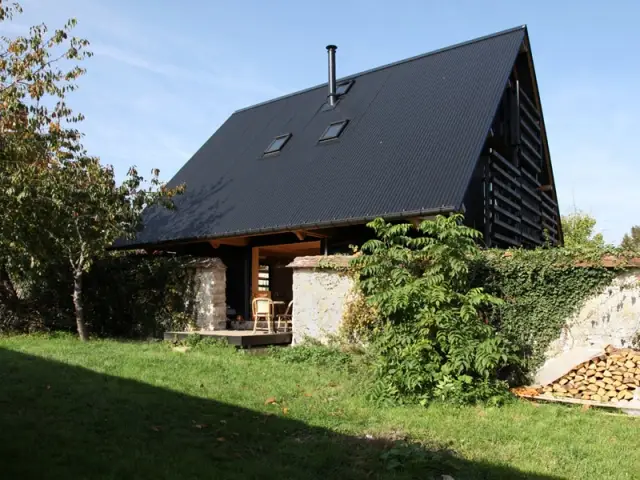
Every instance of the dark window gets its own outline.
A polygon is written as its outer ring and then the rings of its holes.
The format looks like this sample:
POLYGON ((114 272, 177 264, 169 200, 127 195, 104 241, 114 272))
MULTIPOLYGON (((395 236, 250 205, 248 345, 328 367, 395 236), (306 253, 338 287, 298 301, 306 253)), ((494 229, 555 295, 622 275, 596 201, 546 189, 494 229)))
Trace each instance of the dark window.
POLYGON ((342 95, 346 94, 353 84, 353 80, 349 80, 351 81, 344 82, 337 85, 336 90, 337 95, 342 95))
POLYGON ((272 141, 264 152, 264 154, 269 154, 279 152, 284 146, 291 137, 291 133, 283 135, 277 137, 272 141))
POLYGON ((320 138, 319 141, 324 141, 333 139, 337 138, 341 134, 348 122, 348 120, 342 120, 344 121, 335 122, 329 125, 320 138))

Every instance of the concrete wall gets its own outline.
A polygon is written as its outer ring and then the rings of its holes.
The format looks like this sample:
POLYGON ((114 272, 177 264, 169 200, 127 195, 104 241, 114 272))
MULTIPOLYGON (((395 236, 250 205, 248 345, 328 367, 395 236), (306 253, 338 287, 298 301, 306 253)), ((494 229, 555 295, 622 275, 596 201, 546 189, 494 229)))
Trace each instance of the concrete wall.
POLYGON ((216 258, 208 258, 195 261, 187 266, 187 268, 193 269, 193 314, 197 330, 222 330, 226 328, 226 267, 220 259, 216 258))
POLYGON ((538 382, 545 383, 558 372, 589 358, 595 354, 601 353, 608 344, 618 347, 628 347, 633 339, 640 331, 640 268, 626 271, 615 278, 611 285, 606 287, 597 295, 589 299, 572 318, 568 319, 559 338, 551 343, 545 354, 547 360, 536 376, 538 382))
POLYGON ((328 335, 337 333, 340 326, 345 308, 351 297, 353 282, 340 268, 346 266, 351 257, 345 256, 315 256, 313 257, 298 257, 289 266, 293 271, 293 344, 299 343, 308 337, 322 341, 326 341, 328 335))

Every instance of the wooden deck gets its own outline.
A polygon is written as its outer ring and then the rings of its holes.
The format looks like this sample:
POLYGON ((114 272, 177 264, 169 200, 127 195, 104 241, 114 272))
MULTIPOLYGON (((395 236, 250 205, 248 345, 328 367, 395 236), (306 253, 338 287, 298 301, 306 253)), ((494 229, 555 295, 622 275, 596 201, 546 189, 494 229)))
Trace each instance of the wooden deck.
POLYGON ((177 341, 185 339, 190 335, 198 335, 216 338, 226 338, 229 344, 242 348, 262 347, 276 345, 289 345, 292 341, 292 333, 276 333, 258 332, 254 334, 252 331, 242 330, 219 330, 217 331, 172 332, 164 332, 164 340, 171 341, 177 341))

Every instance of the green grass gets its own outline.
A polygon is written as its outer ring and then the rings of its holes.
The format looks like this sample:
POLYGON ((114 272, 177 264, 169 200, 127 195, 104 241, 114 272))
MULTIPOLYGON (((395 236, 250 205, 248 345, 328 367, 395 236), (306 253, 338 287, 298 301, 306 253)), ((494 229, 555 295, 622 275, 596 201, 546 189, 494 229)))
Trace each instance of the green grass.
POLYGON ((597 411, 517 402, 500 408, 435 406, 428 407, 380 407, 369 403, 357 377, 343 369, 295 363, 265 355, 250 355, 219 347, 197 347, 185 353, 175 352, 168 344, 98 341, 82 344, 70 337, 0 337, 0 477, 10 479, 91 479, 166 478, 259 479, 438 478, 445 473, 459 479, 590 478, 631 479, 640 477, 640 419, 607 415, 597 411), (264 403, 274 397, 277 403, 264 403))

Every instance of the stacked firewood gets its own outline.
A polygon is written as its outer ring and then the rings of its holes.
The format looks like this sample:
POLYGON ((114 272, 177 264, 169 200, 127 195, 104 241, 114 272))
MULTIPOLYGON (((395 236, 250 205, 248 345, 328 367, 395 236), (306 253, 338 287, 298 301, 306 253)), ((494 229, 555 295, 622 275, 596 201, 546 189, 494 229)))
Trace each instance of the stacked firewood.
MULTIPOLYGON (((569 398, 594 401, 604 403, 633 400, 635 391, 640 388, 640 351, 629 349, 619 349, 609 346, 605 349, 605 353, 575 367, 566 374, 543 388, 544 394, 562 398, 569 398)), ((640 390, 636 394, 640 394, 640 390)))

